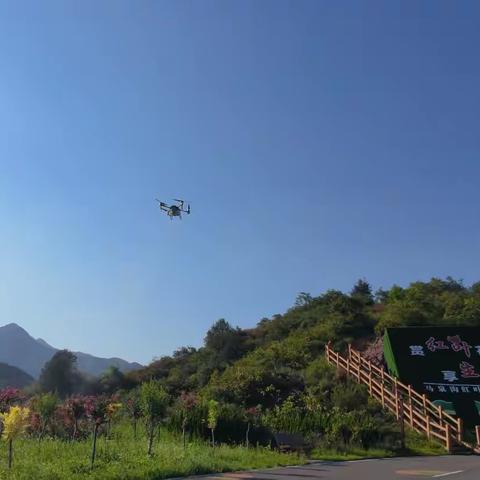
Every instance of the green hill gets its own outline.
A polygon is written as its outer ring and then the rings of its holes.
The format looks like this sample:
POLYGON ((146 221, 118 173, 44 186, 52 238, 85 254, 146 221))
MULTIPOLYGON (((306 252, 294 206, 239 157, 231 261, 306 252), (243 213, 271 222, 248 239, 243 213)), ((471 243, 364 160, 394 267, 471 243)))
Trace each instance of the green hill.
MULTIPOLYGON (((378 446, 392 450, 399 441, 398 427, 394 419, 382 410, 380 405, 370 400, 365 389, 332 369, 323 358, 325 343, 332 341, 336 349, 344 349, 349 342, 359 349, 369 347, 372 357, 381 357, 381 347, 374 341, 385 327, 408 325, 453 325, 480 326, 480 283, 469 286, 449 278, 413 283, 405 288, 394 286, 388 290, 373 292, 366 281, 360 280, 349 293, 330 290, 318 296, 302 293, 297 298, 295 303, 287 312, 260 320, 254 328, 248 329, 235 328, 223 319, 217 321, 207 333, 202 348, 181 347, 170 356, 162 357, 140 370, 126 374, 132 385, 153 378, 159 380, 171 396, 178 399, 185 392, 189 392, 201 399, 214 399, 222 405, 221 422, 226 432, 217 434, 230 441, 242 441, 234 436, 245 420, 245 413, 254 408, 262 412, 262 426, 274 431, 302 433, 323 447, 341 449, 348 445, 360 445, 363 449, 378 446)), ((195 429, 202 432, 205 413, 198 412, 195 429)))
POLYGON ((448 277, 444 280, 435 278, 428 282, 415 282, 406 288, 395 286, 388 290, 379 290, 373 293, 369 284, 361 279, 348 294, 333 289, 315 297, 305 293, 299 294, 293 307, 283 314, 260 320, 256 327, 251 329, 234 328, 222 318, 207 332, 202 348, 184 347, 177 349, 172 356, 164 356, 144 368, 130 374, 131 378, 137 381, 153 378, 161 379, 170 393, 176 396, 182 391, 200 391, 207 388, 215 390, 216 395, 232 401, 255 405, 259 403, 268 406, 295 393, 306 390, 313 380, 313 371, 323 355, 325 343, 331 339, 337 348, 342 348, 350 341, 361 347, 376 337, 385 327, 407 325, 457 325, 480 326, 480 282, 468 287, 448 277))

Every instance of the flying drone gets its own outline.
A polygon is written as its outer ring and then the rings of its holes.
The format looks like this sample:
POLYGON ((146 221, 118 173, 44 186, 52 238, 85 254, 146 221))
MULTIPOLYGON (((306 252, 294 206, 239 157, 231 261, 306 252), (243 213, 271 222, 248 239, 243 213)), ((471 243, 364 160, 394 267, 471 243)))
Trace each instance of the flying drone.
POLYGON ((157 199, 156 199, 159 204, 160 210, 164 212, 169 216, 172 221, 174 217, 182 218, 182 213, 190 214, 191 211, 190 204, 188 204, 183 200, 177 199, 173 199, 176 204, 169 205, 157 199))

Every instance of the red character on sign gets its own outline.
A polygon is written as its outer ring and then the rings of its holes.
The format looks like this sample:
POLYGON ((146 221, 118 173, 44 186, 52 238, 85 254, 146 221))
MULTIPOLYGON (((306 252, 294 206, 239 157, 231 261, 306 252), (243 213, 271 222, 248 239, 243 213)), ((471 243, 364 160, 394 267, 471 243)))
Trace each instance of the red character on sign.
POLYGON ((466 378, 479 378, 480 376, 475 370, 475 367, 469 363, 464 361, 465 362, 461 362, 460 367, 461 373, 461 377, 466 378))
POLYGON ((448 350, 449 348, 445 343, 443 340, 440 340, 436 341, 434 337, 430 337, 425 343, 427 348, 431 351, 434 352, 437 350, 448 350))
POLYGON ((459 335, 454 335, 456 336, 448 336, 447 339, 451 344, 452 350, 456 352, 462 351, 463 350, 468 358, 470 358, 471 354, 470 349, 472 348, 466 341, 462 341, 459 335))

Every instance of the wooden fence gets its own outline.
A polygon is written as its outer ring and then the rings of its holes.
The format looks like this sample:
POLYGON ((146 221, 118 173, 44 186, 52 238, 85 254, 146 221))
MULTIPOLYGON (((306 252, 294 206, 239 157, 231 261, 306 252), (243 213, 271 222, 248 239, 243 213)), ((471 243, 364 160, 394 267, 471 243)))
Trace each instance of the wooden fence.
POLYGON ((410 385, 406 385, 387 373, 384 369, 380 368, 364 358, 349 345, 347 357, 335 352, 328 343, 326 349, 326 358, 329 363, 344 371, 358 382, 368 386, 369 394, 380 402, 383 407, 391 411, 398 421, 404 422, 416 431, 426 435, 429 439, 433 438, 440 442, 448 452, 452 452, 453 446, 461 446, 474 450, 473 446, 465 442, 463 436, 463 426, 462 419, 454 417, 446 413, 441 407, 434 404, 423 394, 416 392, 410 385))

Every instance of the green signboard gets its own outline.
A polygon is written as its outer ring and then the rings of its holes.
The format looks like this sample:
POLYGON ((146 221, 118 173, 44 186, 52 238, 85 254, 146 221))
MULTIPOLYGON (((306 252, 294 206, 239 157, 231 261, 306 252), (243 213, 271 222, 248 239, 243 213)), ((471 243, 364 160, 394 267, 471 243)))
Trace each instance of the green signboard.
POLYGON ((420 393, 424 393, 435 403, 442 406, 445 410, 462 417, 467 425, 480 425, 480 328, 458 327, 406 327, 404 328, 390 328, 386 330, 384 338, 384 349, 385 359, 390 373, 400 379, 403 383, 412 385, 414 389, 420 393))

